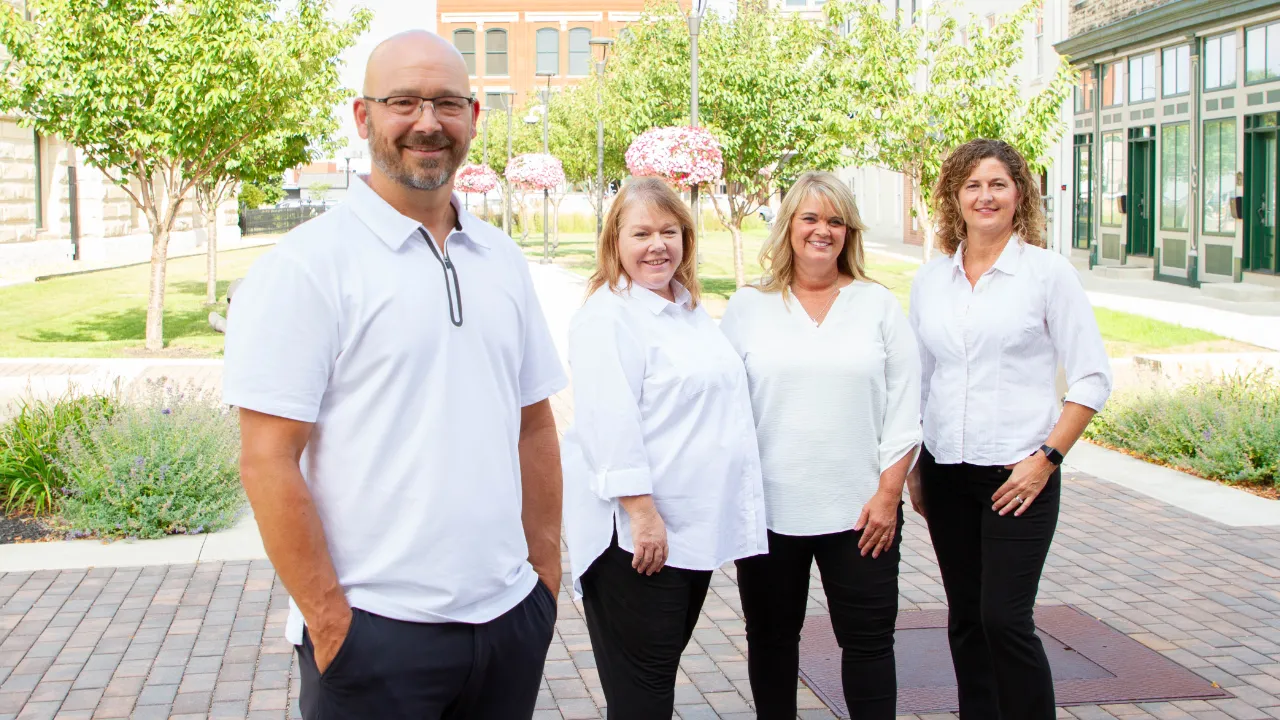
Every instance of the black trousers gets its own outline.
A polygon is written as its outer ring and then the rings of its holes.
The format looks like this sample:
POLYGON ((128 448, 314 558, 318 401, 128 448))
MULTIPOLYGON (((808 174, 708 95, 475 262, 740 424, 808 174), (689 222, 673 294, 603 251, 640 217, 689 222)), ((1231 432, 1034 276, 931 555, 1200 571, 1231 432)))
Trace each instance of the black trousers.
POLYGON ((317 672, 311 638, 304 630, 303 645, 297 646, 301 675, 300 704, 304 720, 351 720, 373 718, 387 720, 528 720, 533 715, 546 656, 555 629, 556 599, 540 580, 532 592, 515 608, 487 623, 416 623, 393 620, 355 608, 348 636, 323 674, 317 672))
POLYGON ((897 613, 902 511, 899 505, 898 529, 891 547, 878 558, 863 557, 857 547, 863 532, 848 531, 818 536, 791 536, 768 532, 769 553, 737 561, 737 579, 746 624, 749 678, 759 720, 794 720, 797 714, 798 645, 805 618, 811 565, 816 559, 827 598, 833 629, 842 651, 841 675, 844 693, 852 720, 893 720, 896 710, 896 678, 894 632, 897 613))
POLYGON ((1034 630, 1033 609, 1039 582, 1057 524, 1061 491, 1061 471, 1055 471, 1042 491, 1020 518, 1011 512, 1003 517, 992 509, 994 492, 1008 479, 1012 471, 999 466, 990 467, 961 464, 939 465, 927 450, 921 455, 921 474, 928 525, 949 605, 948 635, 958 683, 960 715, 963 720, 1053 720, 1056 716, 1051 670, 1042 645, 1034 630))
POLYGON ((611 545, 582 575, 583 602, 586 622, 603 691, 606 699, 608 720, 670 720, 674 710, 674 688, 681 655, 691 637, 708 590, 712 572, 687 570, 668 566, 653 575, 642 575, 630 566, 634 556, 617 546, 616 536, 611 545))

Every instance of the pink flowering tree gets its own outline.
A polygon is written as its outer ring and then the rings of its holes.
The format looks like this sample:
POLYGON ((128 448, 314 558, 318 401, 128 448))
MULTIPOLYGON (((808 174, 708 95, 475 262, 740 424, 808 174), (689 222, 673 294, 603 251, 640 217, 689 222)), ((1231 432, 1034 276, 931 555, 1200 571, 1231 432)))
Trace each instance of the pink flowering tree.
POLYGON ((719 142, 711 132, 701 127, 676 126, 651 129, 643 133, 634 140, 625 155, 626 167, 635 176, 659 176, 678 188, 686 190, 695 185, 699 186, 719 180, 723 176, 724 163, 719 142))
MULTIPOLYGON (((474 193, 486 196, 498 186, 499 180, 497 173, 487 166, 479 164, 468 164, 461 167, 456 174, 454 184, 455 189, 467 195, 467 202, 469 208, 469 195, 474 193)), ((484 203, 487 214, 487 196, 484 203)))
MULTIPOLYGON (((522 228, 521 245, 526 241, 532 226, 531 208, 526 201, 530 198, 530 194, 545 190, 552 193, 557 215, 566 181, 561 161, 552 155, 537 153, 527 153, 513 158, 507 166, 505 176, 519 195, 518 206, 521 210, 522 228)), ((558 246, 558 233, 556 242, 558 246)))

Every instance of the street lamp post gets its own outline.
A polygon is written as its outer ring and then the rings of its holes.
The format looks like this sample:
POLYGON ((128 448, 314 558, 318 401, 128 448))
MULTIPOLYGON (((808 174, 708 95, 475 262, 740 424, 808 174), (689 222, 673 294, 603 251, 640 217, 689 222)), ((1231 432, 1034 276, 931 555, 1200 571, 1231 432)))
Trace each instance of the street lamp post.
POLYGON ((597 157, 598 193, 597 216, 597 242, 603 231, 604 175, 603 163, 604 141, 604 132, 602 98, 602 87, 606 68, 608 51, 613 42, 611 38, 591 38, 589 44, 593 47, 600 47, 602 50, 600 59, 596 62, 597 84, 597 157))
MULTIPOLYGON (((690 125, 695 128, 699 126, 699 98, 698 67, 699 63, 698 40, 700 24, 706 5, 706 0, 693 0, 687 20, 690 34, 691 68, 690 125)), ((691 207, 694 217, 694 228, 700 231, 701 227, 701 216, 699 202, 699 187, 695 184, 690 187, 690 199, 691 207)))
MULTIPOLYGON (((512 109, 514 93, 510 91, 501 92, 507 118, 507 162, 505 167, 509 167, 512 156, 512 109)), ((503 229, 509 236, 514 237, 511 225, 511 200, 510 183, 504 171, 503 178, 503 229)))
MULTIPOLYGON (((549 155, 549 114, 551 94, 551 79, 557 73, 551 72, 537 72, 536 75, 547 79, 546 93, 543 104, 543 149, 544 155, 549 155)), ((544 187, 543 218, 543 255, 539 263, 546 264, 551 262, 549 238, 549 189, 544 187)))

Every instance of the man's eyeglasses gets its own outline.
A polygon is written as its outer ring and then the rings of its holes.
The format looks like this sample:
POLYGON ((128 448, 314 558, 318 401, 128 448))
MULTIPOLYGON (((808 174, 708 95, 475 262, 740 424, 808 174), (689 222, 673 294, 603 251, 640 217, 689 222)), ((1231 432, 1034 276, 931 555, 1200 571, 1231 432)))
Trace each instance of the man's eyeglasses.
POLYGON ((381 97, 363 97, 367 101, 383 104, 393 115, 418 118, 427 104, 431 105, 436 118, 440 120, 458 120, 467 116, 476 101, 470 97, 444 96, 429 98, 407 95, 381 97))

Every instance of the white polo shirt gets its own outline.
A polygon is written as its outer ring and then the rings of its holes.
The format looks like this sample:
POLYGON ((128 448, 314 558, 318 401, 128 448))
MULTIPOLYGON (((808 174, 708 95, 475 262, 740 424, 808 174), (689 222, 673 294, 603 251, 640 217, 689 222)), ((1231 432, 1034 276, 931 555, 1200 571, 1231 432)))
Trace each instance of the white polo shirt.
MULTIPOLYGON (((346 202, 289 233, 251 268, 234 299, 226 333, 224 403, 315 425, 300 465, 321 519, 338 578, 352 606, 402 621, 483 623, 496 618, 522 601, 538 580, 530 564, 521 518, 521 479, 518 450, 521 408, 545 399, 567 385, 564 373, 541 311, 523 253, 505 234, 463 210, 455 195, 458 223, 445 242, 447 255, 437 255, 420 231, 421 224, 400 214, 361 181, 353 181, 346 202), (458 291, 451 310, 452 272, 446 286, 445 256, 456 271, 458 291)), ((292 601, 285 636, 300 645, 303 618, 292 601)))

